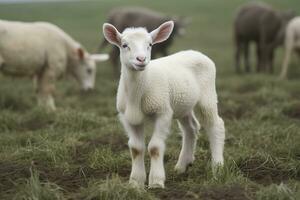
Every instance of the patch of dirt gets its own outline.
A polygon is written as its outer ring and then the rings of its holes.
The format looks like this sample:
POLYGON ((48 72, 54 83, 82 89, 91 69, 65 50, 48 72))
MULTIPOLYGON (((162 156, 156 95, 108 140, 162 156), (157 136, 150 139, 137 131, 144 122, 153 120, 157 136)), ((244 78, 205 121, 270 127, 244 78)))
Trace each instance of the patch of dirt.
POLYGON ((219 186, 207 188, 203 189, 195 190, 194 189, 190 190, 186 188, 179 188, 174 185, 172 186, 168 186, 164 190, 158 189, 151 189, 150 191, 155 194, 158 195, 159 199, 168 200, 183 200, 181 199, 188 200, 200 199, 211 200, 248 200, 252 199, 251 196, 251 192, 247 190, 241 186, 237 185, 229 186, 219 186))
POLYGON ((69 169, 71 170, 65 171, 64 169, 58 168, 49 168, 48 166, 40 165, 35 165, 35 167, 39 173, 40 175, 40 179, 43 181, 48 181, 53 182, 60 186, 61 187, 66 191, 71 192, 76 192, 79 188, 83 187, 87 187, 90 179, 106 179, 107 177, 112 175, 112 173, 118 173, 119 176, 128 178, 128 177, 130 173, 129 169, 123 169, 117 172, 110 172, 104 171, 100 169, 94 169, 88 166, 79 166, 69 169))
MULTIPOLYGON (((45 182, 47 181, 52 182, 58 185, 62 188, 67 192, 76 192, 79 188, 83 187, 87 187, 89 179, 93 178, 98 179, 106 179, 110 174, 105 171, 97 169, 93 169, 87 166, 77 166, 68 170, 56 167, 52 167, 38 162, 32 161, 32 163, 22 164, 15 162, 0 162, 0 191, 7 193, 12 193, 16 183, 20 180, 29 178, 31 175, 30 169, 37 171, 39 175, 41 181, 45 182)), ((121 176, 125 175, 126 177, 130 174, 128 170, 125 169, 117 173, 121 176)))
POLYGON ((224 187, 214 187, 207 189, 203 190, 200 194, 200 199, 211 200, 248 200, 252 199, 251 196, 250 191, 248 191, 244 188, 242 186, 236 185, 232 185, 234 186, 224 187))
POLYGON ((260 184, 265 185, 269 185, 273 183, 280 183, 289 179, 299 179, 294 171, 287 169, 286 169, 282 167, 270 160, 263 160, 260 158, 253 157, 255 158, 246 159, 238 163, 238 166, 242 173, 251 180, 260 184))
MULTIPOLYGON (((93 152, 94 150, 98 148, 109 147, 113 152, 118 153, 121 151, 126 150, 129 152, 126 139, 125 136, 115 135, 102 135, 102 136, 92 139, 88 138, 80 140, 81 144, 80 144, 76 146, 72 158, 73 156, 73 161, 75 165, 79 165, 80 166, 84 165, 89 162, 87 161, 89 153, 93 152)), ((110 173, 117 173, 119 176, 124 177, 128 177, 130 173, 130 167, 128 168, 122 168, 112 172, 110 173)), ((105 178, 108 174, 108 171, 102 171, 103 172, 105 178)), ((99 173, 101 170, 97 169, 99 173)), ((93 170, 91 167, 89 170, 93 170)))
POLYGON ((151 189, 150 191, 154 194, 160 198, 158 199, 165 200, 169 200, 167 199, 173 200, 192 199, 190 200, 195 199, 195 197, 191 195, 189 195, 190 191, 189 193, 185 188, 176 188, 176 187, 174 184, 173 186, 169 184, 170 185, 165 185, 168 186, 164 189, 151 189))
POLYGON ((71 170, 65 171, 64 169, 58 168, 50 168, 46 166, 42 165, 36 164, 34 168, 39 172, 40 179, 43 181, 49 181, 54 183, 58 185, 67 191, 74 192, 79 188, 82 187, 86 187, 90 178, 105 179, 108 175, 107 173, 97 169, 93 169, 87 166, 82 166, 70 169, 71 170))

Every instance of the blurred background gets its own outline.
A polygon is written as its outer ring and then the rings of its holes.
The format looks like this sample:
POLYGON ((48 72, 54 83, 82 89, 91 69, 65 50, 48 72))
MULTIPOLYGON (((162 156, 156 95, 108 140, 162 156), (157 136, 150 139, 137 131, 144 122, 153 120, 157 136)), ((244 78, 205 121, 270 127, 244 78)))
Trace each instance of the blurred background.
MULTIPOLYGON (((169 140, 165 160, 167 176, 167 189, 160 190, 137 191, 127 186, 130 169, 130 157, 124 132, 118 121, 115 105, 115 99, 118 82, 111 61, 98 63, 95 90, 89 93, 82 93, 73 79, 68 77, 56 83, 57 89, 55 95, 57 112, 48 112, 36 107, 35 93, 31 79, 8 77, 0 74, 0 195, 1 199, 172 199, 300 199, 300 81, 300 60, 293 54, 287 80, 278 80, 283 57, 283 47, 276 49, 273 74, 265 73, 255 73, 255 53, 253 44, 250 48, 252 73, 235 74, 233 30, 233 23, 238 7, 250 1, 242 0, 221 1, 217 0, 191 0, 187 1, 171 0, 158 1, 122 0, 67 0, 63 1, 55 0, 0 0, 0 19, 29 22, 36 21, 48 21, 58 26, 80 43, 91 53, 96 53, 103 38, 102 26, 107 20, 108 14, 111 9, 122 6, 136 6, 145 7, 169 16, 185 17, 188 21, 183 35, 175 38, 169 49, 169 53, 190 49, 198 50, 207 55, 217 64, 217 86, 220 114, 224 119, 227 132, 225 150, 225 173, 219 180, 213 179, 210 169, 208 142, 205 134, 199 134, 196 156, 196 162, 185 175, 176 175, 173 169, 179 154, 180 135, 173 133, 169 140)), ((265 0, 264 2, 279 10, 293 9, 300 16, 300 0, 265 0)), ((101 53, 109 53, 113 47, 109 44, 101 53)), ((171 132, 178 132, 175 122, 171 132)))

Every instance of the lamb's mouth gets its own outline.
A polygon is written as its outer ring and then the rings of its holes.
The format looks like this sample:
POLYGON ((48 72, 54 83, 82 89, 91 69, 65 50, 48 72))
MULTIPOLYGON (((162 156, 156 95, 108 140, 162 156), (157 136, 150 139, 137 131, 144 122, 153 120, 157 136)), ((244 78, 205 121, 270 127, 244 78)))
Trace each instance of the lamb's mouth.
POLYGON ((146 65, 147 64, 134 64, 134 68, 138 71, 143 71, 145 69, 146 65))

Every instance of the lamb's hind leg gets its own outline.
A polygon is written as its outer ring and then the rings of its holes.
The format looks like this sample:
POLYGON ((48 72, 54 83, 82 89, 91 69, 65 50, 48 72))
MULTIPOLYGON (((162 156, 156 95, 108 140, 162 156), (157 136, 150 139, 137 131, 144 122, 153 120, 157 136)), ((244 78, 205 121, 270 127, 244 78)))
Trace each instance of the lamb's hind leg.
POLYGON ((225 130, 224 123, 221 117, 218 116, 217 100, 215 95, 215 100, 205 98, 207 97, 203 95, 203 98, 200 103, 201 113, 201 115, 200 122, 203 126, 208 136, 209 142, 210 144, 212 164, 213 169, 214 169, 218 166, 222 166, 224 161, 223 155, 225 136, 225 130))
POLYGON ((130 150, 132 161, 132 166, 129 183, 134 186, 137 187, 144 187, 144 184, 146 180, 146 175, 144 161, 145 146, 144 141, 143 125, 133 125, 129 124, 123 116, 124 115, 120 114, 119 117, 127 134, 129 138, 128 145, 130 150))
POLYGON ((182 173, 186 171, 188 165, 193 163, 194 159, 194 153, 196 145, 197 135, 196 136, 197 133, 200 129, 200 125, 195 116, 193 111, 184 117, 178 120, 178 124, 181 130, 182 134, 182 147, 177 164, 176 163, 175 169, 178 173, 182 173))
POLYGON ((157 117, 155 123, 154 132, 148 146, 148 151, 150 155, 151 159, 151 163, 149 177, 149 187, 152 188, 164 188, 165 176, 165 172, 163 160, 165 148, 165 141, 168 135, 172 118, 172 114, 173 113, 169 112, 157 117))

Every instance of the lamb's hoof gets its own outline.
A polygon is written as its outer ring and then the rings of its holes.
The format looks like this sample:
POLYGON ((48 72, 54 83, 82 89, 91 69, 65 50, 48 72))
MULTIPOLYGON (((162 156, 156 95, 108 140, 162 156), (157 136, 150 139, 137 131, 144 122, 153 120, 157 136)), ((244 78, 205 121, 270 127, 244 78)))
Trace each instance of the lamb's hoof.
POLYGON ((149 188, 152 189, 159 188, 164 189, 165 187, 163 182, 158 182, 160 183, 155 183, 149 184, 149 188))
POLYGON ((216 178, 222 174, 224 170, 223 167, 223 161, 219 161, 221 162, 213 162, 212 164, 212 168, 213 176, 216 178))
POLYGON ((149 188, 163 188, 161 189, 165 188, 164 183, 164 179, 160 178, 153 178, 149 180, 149 188))
POLYGON ((144 182, 138 181, 134 179, 130 179, 129 182, 130 186, 135 187, 133 188, 144 189, 144 182))
POLYGON ((188 167, 192 166, 193 161, 190 162, 186 164, 182 164, 178 163, 176 164, 174 170, 175 168, 175 171, 179 174, 185 173, 186 172, 188 167))
POLYGON ((185 172, 186 170, 186 166, 178 164, 176 164, 174 170, 175 168, 176 173, 181 174, 185 172))

